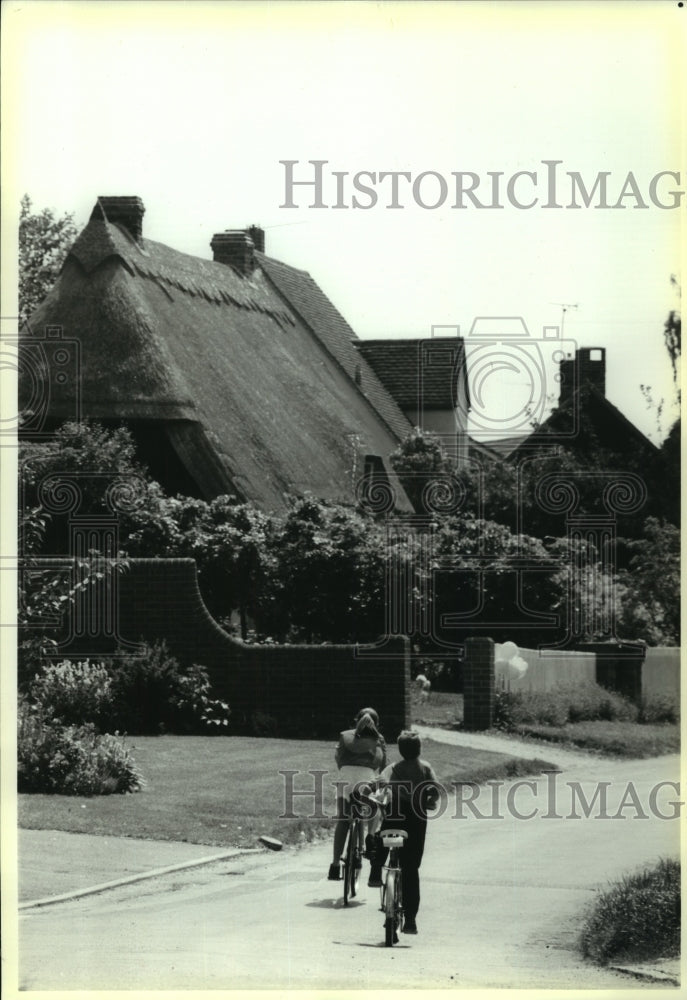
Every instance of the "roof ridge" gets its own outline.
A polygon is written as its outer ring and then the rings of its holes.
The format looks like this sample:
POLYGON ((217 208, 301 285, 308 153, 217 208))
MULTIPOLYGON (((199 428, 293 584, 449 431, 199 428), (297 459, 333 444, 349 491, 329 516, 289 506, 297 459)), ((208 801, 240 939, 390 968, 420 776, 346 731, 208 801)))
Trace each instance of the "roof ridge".
POLYGON ((360 395, 398 440, 402 440, 412 430, 412 425, 366 359, 359 354, 354 345, 361 342, 348 322, 309 273, 261 253, 257 257, 268 278, 313 334, 316 339, 349 378, 360 395), (359 375, 364 374, 369 391, 365 390, 356 377, 359 368, 359 375), (273 263, 278 266, 271 270, 273 263))
POLYGON ((256 281, 242 276, 231 266, 184 252, 157 241, 146 238, 139 244, 124 233, 121 227, 102 218, 92 218, 78 236, 69 253, 89 272, 95 269, 105 260, 113 256, 118 257, 133 276, 149 279, 163 286, 165 291, 173 297, 174 290, 221 305, 228 304, 269 315, 282 325, 294 325, 294 318, 286 307, 278 308, 267 287, 256 281))
POLYGON ((310 272, 304 269, 298 268, 293 265, 289 264, 261 251, 256 250, 254 252, 255 258, 261 263, 263 259, 269 262, 289 269, 312 279, 310 272))

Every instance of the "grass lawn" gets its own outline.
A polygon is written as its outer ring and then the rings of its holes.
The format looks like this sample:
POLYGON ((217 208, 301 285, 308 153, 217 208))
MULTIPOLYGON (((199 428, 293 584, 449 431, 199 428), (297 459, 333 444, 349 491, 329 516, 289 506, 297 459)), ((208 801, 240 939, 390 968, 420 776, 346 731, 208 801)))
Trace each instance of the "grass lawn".
POLYGON ((680 727, 676 724, 641 724, 619 721, 594 720, 567 724, 561 727, 554 727, 530 724, 518 726, 516 732, 540 740, 599 752, 609 756, 636 758, 644 758, 680 752, 680 727))
MULTIPOLYGON (((330 783, 336 773, 324 774, 316 800, 320 818, 307 818, 313 804, 313 796, 295 798, 292 811, 296 819, 279 818, 284 812, 285 780, 279 771, 298 771, 293 788, 312 791, 316 780, 307 771, 328 771, 333 765, 333 742, 229 737, 134 737, 125 740, 146 782, 144 789, 136 794, 87 797, 33 794, 19 795, 19 825, 24 828, 56 830, 114 836, 183 841, 220 847, 254 846, 256 835, 271 834, 289 843, 313 839, 332 827, 333 793, 330 783)), ((423 741, 423 756, 431 762, 442 781, 474 782, 538 773, 547 766, 544 761, 527 761, 500 754, 450 746, 427 740, 423 741)), ((392 759, 399 759, 394 749, 392 759)))
MULTIPOLYGON (((610 756, 633 758, 646 758, 680 751, 680 724, 663 723, 657 724, 599 720, 565 724, 557 727, 530 723, 518 725, 510 732, 514 735, 527 737, 530 742, 539 741, 542 745, 542 753, 545 757, 545 744, 550 743, 587 750, 610 756)), ((414 691, 411 697, 411 714, 413 723, 452 729, 461 729, 463 716, 463 694, 431 692, 428 699, 422 702, 414 691)), ((498 735, 507 737, 508 731, 498 730, 498 735)))
POLYGON ((427 699, 423 702, 414 686, 411 692, 411 718, 413 723, 444 728, 457 728, 463 719, 463 695, 458 693, 431 691, 427 699))

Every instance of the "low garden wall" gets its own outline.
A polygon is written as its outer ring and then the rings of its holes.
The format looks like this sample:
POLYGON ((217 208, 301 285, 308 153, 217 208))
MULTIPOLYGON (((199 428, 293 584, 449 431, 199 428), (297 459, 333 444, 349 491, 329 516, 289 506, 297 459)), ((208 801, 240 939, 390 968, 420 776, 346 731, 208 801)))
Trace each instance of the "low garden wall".
MULTIPOLYGON (((234 730, 270 735, 336 738, 340 730, 349 726, 357 709, 370 704, 380 712, 382 730, 390 742, 410 723, 409 680, 409 640, 397 636, 386 641, 382 658, 372 646, 332 645, 248 645, 226 634, 208 613, 198 586, 196 565, 193 559, 130 559, 126 571, 117 573, 108 595, 99 584, 87 607, 69 623, 70 636, 60 647, 61 658, 78 658, 112 655, 118 647, 164 639, 170 652, 184 665, 199 664, 207 669, 212 683, 212 696, 229 701, 234 730)), ((62 566, 69 561, 45 559, 38 563, 43 568, 62 566)))
POLYGON ((519 649, 519 655, 527 664, 527 671, 519 677, 502 662, 495 662, 496 689, 532 692, 548 692, 558 687, 575 685, 594 681, 625 694, 633 700, 667 697, 679 704, 680 694, 680 649, 676 647, 643 647, 637 643, 620 645, 621 655, 613 656, 614 645, 597 644, 588 651, 553 652, 519 649))
POLYGON ((680 700, 680 647, 648 647, 646 653, 642 674, 642 696, 647 699, 667 697, 674 700, 678 705, 680 700))
POLYGON ((540 692, 548 692, 557 687, 593 683, 596 679, 596 657, 593 653, 579 652, 554 653, 520 648, 519 655, 527 664, 527 671, 520 677, 509 676, 507 665, 499 662, 495 663, 496 681, 498 689, 508 688, 513 691, 540 692))

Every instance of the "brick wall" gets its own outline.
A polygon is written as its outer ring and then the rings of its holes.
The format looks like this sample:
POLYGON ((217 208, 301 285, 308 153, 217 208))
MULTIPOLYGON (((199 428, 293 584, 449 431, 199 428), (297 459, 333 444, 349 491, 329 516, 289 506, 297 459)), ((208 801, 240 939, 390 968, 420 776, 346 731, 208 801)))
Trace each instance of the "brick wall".
POLYGON ((576 647, 581 651, 590 652, 596 656, 596 682, 606 688, 617 692, 637 704, 641 701, 642 689, 642 668, 647 647, 641 642, 619 642, 581 643, 576 647))
POLYGON ((466 730, 485 730, 491 727, 493 719, 495 692, 494 640, 479 637, 466 640, 465 647, 464 680, 464 726, 466 730))
MULTIPOLYGON (((276 646, 249 646, 227 635, 212 618, 201 600, 194 559, 131 559, 125 572, 116 575, 116 599, 117 639, 102 635, 75 637, 61 649, 61 657, 112 654, 117 644, 164 639, 171 653, 184 665, 196 663, 208 668, 214 695, 230 702, 234 728, 250 730, 260 712, 264 731, 286 736, 307 735, 334 739, 362 706, 375 706, 381 717, 381 728, 390 743, 409 722, 409 641, 403 637, 390 638, 384 646, 384 658, 375 658, 371 647, 290 645, 276 646)), ((65 565, 65 560, 40 560, 42 567, 65 565)))

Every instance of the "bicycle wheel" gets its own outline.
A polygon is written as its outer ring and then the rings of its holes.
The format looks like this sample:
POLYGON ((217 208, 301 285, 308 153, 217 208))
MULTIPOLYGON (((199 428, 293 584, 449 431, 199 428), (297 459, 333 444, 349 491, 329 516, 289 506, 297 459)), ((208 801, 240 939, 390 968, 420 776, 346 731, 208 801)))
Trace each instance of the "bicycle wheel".
POLYGON ((397 881, 398 871, 394 870, 388 870, 384 893, 385 929, 385 944, 388 948, 392 946, 396 937, 396 907, 397 881))
POLYGON ((395 916, 396 930, 401 931, 403 924, 404 918, 402 884, 403 880, 402 869, 398 870, 395 883, 395 916))
POLYGON ((360 869, 356 867, 356 857, 358 845, 358 837, 357 822, 354 821, 349 824, 349 828, 344 856, 344 906, 348 905, 348 901, 356 896, 358 883, 360 875, 360 869))

